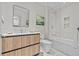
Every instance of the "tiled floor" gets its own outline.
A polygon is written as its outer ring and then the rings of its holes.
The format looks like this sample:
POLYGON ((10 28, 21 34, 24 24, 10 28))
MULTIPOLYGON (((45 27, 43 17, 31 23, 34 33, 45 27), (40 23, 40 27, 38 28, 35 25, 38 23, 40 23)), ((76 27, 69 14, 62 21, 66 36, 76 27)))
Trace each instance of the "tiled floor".
POLYGON ((40 52, 39 56, 67 56, 65 54, 61 52, 56 50, 57 49, 52 49, 50 52, 46 53, 42 51, 43 52, 40 52))

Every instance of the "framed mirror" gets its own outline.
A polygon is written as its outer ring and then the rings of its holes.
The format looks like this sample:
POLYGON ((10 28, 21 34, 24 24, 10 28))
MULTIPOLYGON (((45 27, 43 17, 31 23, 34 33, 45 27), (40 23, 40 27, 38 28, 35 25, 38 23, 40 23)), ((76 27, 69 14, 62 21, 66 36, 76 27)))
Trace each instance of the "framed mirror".
POLYGON ((13 22, 12 22, 14 27, 29 27, 29 9, 23 7, 18 5, 13 5, 13 22))

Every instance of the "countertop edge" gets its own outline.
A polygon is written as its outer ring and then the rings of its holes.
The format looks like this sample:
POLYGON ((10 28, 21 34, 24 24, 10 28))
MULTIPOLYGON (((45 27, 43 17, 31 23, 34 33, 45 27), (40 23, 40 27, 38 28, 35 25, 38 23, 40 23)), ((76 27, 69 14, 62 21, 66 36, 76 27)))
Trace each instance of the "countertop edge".
POLYGON ((15 35, 17 34, 13 35, 9 35, 1 36, 1 38, 12 37, 23 36, 34 35, 40 35, 40 33, 31 33, 29 34, 21 34, 15 35))

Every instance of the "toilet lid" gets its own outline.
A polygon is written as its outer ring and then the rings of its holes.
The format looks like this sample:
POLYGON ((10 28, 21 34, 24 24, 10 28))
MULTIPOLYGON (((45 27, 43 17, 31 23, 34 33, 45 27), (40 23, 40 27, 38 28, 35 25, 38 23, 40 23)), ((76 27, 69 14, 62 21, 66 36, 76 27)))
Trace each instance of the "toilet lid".
POLYGON ((42 43, 51 44, 52 44, 52 42, 48 40, 41 40, 42 43))

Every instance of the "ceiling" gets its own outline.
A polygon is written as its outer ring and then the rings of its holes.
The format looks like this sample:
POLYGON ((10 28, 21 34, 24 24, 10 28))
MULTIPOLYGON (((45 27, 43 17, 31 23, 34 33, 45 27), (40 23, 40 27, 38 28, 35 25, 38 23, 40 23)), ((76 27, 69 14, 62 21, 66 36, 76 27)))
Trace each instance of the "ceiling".
POLYGON ((55 10, 63 7, 68 4, 70 3, 67 2, 38 2, 38 4, 42 6, 51 8, 55 10))

